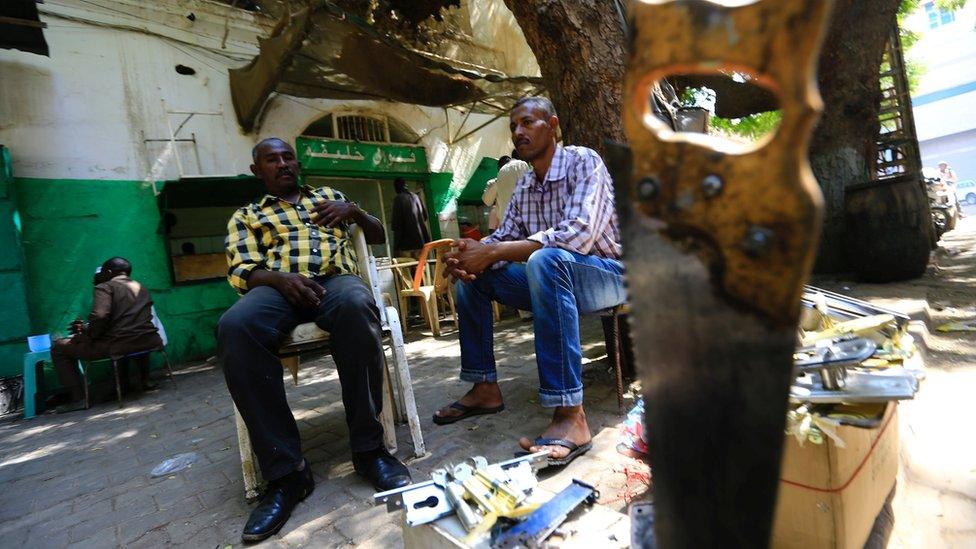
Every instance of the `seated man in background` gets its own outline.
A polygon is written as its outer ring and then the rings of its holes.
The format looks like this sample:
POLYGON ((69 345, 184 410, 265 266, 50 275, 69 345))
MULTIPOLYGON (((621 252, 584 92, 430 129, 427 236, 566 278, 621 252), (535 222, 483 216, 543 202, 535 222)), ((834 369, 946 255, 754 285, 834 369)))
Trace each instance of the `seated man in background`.
POLYGON ((443 425, 474 415, 500 412, 504 408, 497 378, 493 346, 492 301, 533 312, 540 404, 555 410, 551 421, 538 439, 522 438, 519 443, 526 451, 548 451, 550 465, 564 465, 591 447, 591 436, 583 408, 582 355, 579 329, 579 314, 601 311, 625 301, 620 241, 611 179, 600 156, 589 148, 557 145, 558 120, 551 102, 542 96, 519 99, 510 113, 510 130, 519 157, 533 166, 520 179, 498 229, 482 241, 462 239, 445 260, 452 275, 466 283, 456 286, 461 352, 461 380, 475 384, 463 397, 436 412, 432 421, 443 425))
MULTIPOLYGON (((52 359, 60 384, 70 390, 72 402, 58 409, 64 411, 79 409, 84 407, 84 395, 81 376, 77 364, 77 360, 95 360, 160 348, 163 344, 152 319, 152 302, 149 292, 139 283, 130 278, 132 266, 125 258, 113 257, 103 263, 95 274, 92 307, 87 323, 77 319, 71 324, 72 337, 54 341, 51 350, 52 359)), ((143 387, 149 389, 155 386, 149 379, 148 362, 142 362, 140 371, 143 387)))
POLYGON ((274 534, 284 525, 297 503, 309 495, 315 486, 310 466, 303 456, 299 431, 285 395, 282 366, 277 352, 281 343, 298 323, 313 321, 330 334, 331 350, 337 367, 355 471, 381 491, 410 484, 409 471, 383 446, 383 428, 378 418, 382 403, 384 356, 379 312, 370 289, 360 277, 348 225, 353 222, 362 228, 367 242, 377 245, 386 241, 383 224, 330 187, 314 188, 299 184, 300 168, 294 149, 280 138, 266 138, 253 147, 251 171, 264 183, 268 194, 236 211, 229 222, 226 244, 229 283, 243 296, 220 319, 217 330, 218 357, 223 366, 229 392, 248 429, 252 446, 268 489, 246 523, 242 536, 245 542, 260 541, 274 534))

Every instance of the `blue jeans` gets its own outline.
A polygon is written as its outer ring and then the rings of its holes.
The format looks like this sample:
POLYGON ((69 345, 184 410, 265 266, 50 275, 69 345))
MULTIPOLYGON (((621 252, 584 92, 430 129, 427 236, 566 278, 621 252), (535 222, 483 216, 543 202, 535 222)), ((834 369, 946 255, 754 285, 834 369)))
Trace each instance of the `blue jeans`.
POLYGON ((620 261, 579 254, 557 248, 543 248, 534 252, 525 264, 512 263, 502 268, 483 272, 473 282, 457 284, 457 301, 462 365, 460 379, 473 383, 498 381, 493 348, 493 325, 492 300, 534 313, 535 348, 540 386, 539 390, 540 402, 544 407, 575 406, 582 404, 582 356, 579 331, 579 317, 581 313, 594 313, 623 303, 626 297, 623 279, 623 266, 620 261))

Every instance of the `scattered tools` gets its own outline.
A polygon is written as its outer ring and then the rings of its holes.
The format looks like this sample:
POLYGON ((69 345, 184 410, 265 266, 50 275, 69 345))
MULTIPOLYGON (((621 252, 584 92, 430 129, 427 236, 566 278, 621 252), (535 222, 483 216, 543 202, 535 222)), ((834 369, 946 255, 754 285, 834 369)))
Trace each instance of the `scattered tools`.
POLYGON ((472 538, 489 531, 500 517, 517 519, 530 513, 538 507, 538 503, 527 501, 538 483, 534 472, 545 466, 548 452, 538 452, 496 464, 489 464, 484 457, 475 457, 466 462, 435 470, 432 474, 432 480, 414 484, 401 488, 374 494, 374 504, 387 504, 388 511, 405 510, 405 522, 412 527, 432 522, 455 513, 462 525, 472 538))
POLYGON ((594 487, 574 478, 571 484, 533 512, 526 519, 510 528, 499 536, 491 545, 492 549, 507 549, 519 547, 534 548, 541 547, 545 539, 563 523, 571 512, 584 503, 592 504, 599 498, 599 493, 594 487))
POLYGON ((600 495, 592 486, 574 479, 571 485, 547 501, 544 494, 534 490, 539 483, 534 472, 545 466, 548 452, 539 452, 492 465, 484 457, 473 457, 461 463, 437 469, 432 472, 432 480, 381 493, 374 494, 374 504, 386 504, 389 511, 404 510, 406 524, 413 528, 455 514, 467 534, 462 541, 468 545, 486 542, 490 531, 493 539, 492 547, 537 547, 564 522, 571 512, 584 503, 593 504, 600 495), (504 523, 498 521, 502 518, 507 519, 504 523))
POLYGON ((912 337, 908 333, 908 316, 874 306, 864 301, 808 286, 805 290, 803 301, 806 311, 799 338, 802 346, 794 353, 794 363, 798 376, 791 389, 791 401, 795 403, 872 403, 913 398, 918 389, 921 370, 907 368, 906 364, 914 357, 916 350, 912 337))
POLYGON ((869 339, 854 337, 844 337, 835 339, 818 341, 813 345, 798 349, 794 358, 794 364, 800 373, 815 372, 819 373, 825 389, 838 390, 844 387, 846 376, 846 367, 858 365, 872 356, 877 349, 877 345, 869 339))

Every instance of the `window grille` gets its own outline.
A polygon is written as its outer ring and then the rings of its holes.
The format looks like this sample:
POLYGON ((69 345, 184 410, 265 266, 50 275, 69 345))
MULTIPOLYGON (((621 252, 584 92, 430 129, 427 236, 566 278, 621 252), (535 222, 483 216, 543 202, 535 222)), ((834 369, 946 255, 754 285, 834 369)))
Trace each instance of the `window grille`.
POLYGON ((335 115, 332 117, 333 123, 333 135, 339 139, 369 142, 381 142, 386 143, 390 142, 389 127, 386 119, 359 115, 335 115))

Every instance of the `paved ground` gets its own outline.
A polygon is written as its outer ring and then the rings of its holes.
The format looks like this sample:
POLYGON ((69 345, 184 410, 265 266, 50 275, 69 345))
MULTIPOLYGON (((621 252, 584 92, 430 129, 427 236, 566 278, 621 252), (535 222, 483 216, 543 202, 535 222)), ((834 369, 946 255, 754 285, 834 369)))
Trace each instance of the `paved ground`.
MULTIPOLYGON (((240 531, 251 507, 245 502, 230 401, 219 369, 202 363, 178 370, 176 390, 166 381, 159 392, 133 396, 120 411, 110 402, 86 411, 5 422, 0 429, 0 545, 42 547, 129 545, 151 547, 173 544, 201 547, 239 545, 240 531), (184 452, 195 452, 200 459, 189 469, 164 477, 151 479, 150 470, 163 460, 184 452)), ((398 518, 369 503, 373 490, 352 473, 338 380, 330 357, 324 356, 305 361, 297 388, 287 381, 289 398, 303 434, 303 444, 317 482, 315 493, 301 505, 283 530, 267 543, 272 545, 328 547, 350 545, 393 547, 400 546, 398 518)), ((499 324, 496 346, 507 411, 446 427, 435 427, 430 418, 434 410, 466 390, 457 377, 459 349, 453 332, 436 339, 412 331, 407 348, 429 456, 407 462, 416 479, 425 480, 433 468, 472 455, 484 455, 493 461, 510 458, 520 435, 537 435, 549 419, 537 404, 535 368, 530 324, 511 319, 499 324)), ((616 453, 618 413, 612 375, 607 372, 602 333, 595 318, 584 322, 586 403, 596 448, 545 483, 556 489, 575 476, 596 484, 608 504, 622 510, 631 496, 642 491, 642 482, 626 472, 640 470, 640 465, 616 453)), ((407 427, 399 427, 400 457, 413 455, 407 427)))
MULTIPOLYGON (((132 397, 121 411, 106 403, 89 411, 4 422, 0 430, 0 546, 44 547, 182 544, 197 547, 235 546, 250 506, 245 503, 229 400, 219 371, 203 363, 178 371, 179 390, 165 384, 160 392, 132 397), (150 478, 149 471, 165 458, 192 451, 200 458, 191 468, 164 478, 150 478)), ((916 331, 925 350, 928 377, 916 399, 900 406, 901 461, 891 547, 976 547, 976 409, 970 404, 976 389, 976 333, 938 333, 934 328, 950 320, 976 320, 976 210, 945 238, 924 278, 906 283, 871 285, 836 279, 817 281, 842 292, 904 310, 921 320, 916 331)), ((331 547, 351 544, 378 547, 400 547, 397 518, 369 504, 372 491, 352 473, 336 375, 327 356, 306 361, 299 387, 287 386, 317 483, 316 492, 298 508, 284 530, 265 545, 331 547)), ((417 479, 424 479, 434 467, 478 453, 494 460, 510 457, 518 436, 536 434, 548 420, 537 404, 530 324, 509 319, 498 326, 497 349, 508 411, 447 427, 435 427, 429 419, 433 410, 464 391, 456 376, 459 350, 453 333, 436 339, 413 332, 408 349, 429 456, 407 462, 417 479)), ((596 444, 594 450, 545 483, 555 489, 574 475, 600 487, 603 502, 619 510, 643 488, 641 465, 615 453, 618 414, 598 323, 591 318, 584 324, 586 397, 596 444)), ((411 454, 407 429, 399 427, 400 456, 411 454)))
POLYGON ((917 280, 894 284, 875 285, 833 280, 832 285, 839 291, 901 310, 919 319, 914 331, 924 352, 927 377, 915 399, 900 405, 900 466, 896 496, 894 502, 895 524, 889 547, 927 547, 976 548, 976 439, 973 435, 976 423, 976 408, 972 404, 976 389, 976 332, 939 333, 937 327, 951 321, 976 321, 976 207, 968 206, 966 218, 961 220, 956 229, 945 234, 925 275, 917 280))

